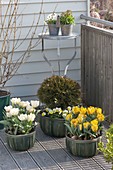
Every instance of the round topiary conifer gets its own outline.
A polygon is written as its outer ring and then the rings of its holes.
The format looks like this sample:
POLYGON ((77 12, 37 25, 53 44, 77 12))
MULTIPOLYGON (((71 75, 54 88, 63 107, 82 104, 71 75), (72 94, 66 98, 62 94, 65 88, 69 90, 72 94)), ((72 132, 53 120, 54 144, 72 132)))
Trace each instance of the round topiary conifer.
POLYGON ((62 109, 66 109, 69 106, 77 105, 80 104, 81 100, 81 94, 80 85, 75 81, 69 78, 55 75, 49 78, 45 79, 38 91, 37 94, 40 101, 41 102, 45 104, 46 104, 46 106, 50 108, 61 107, 62 109))

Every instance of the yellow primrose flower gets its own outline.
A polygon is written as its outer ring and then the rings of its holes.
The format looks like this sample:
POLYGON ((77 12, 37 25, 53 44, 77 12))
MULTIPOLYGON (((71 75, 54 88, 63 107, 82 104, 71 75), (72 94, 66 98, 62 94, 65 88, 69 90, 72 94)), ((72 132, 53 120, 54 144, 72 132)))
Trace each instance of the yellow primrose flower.
POLYGON ((72 108, 72 112, 75 114, 77 114, 80 110, 81 109, 77 106, 75 106, 72 108))
POLYGON ((53 114, 54 113, 52 109, 51 111, 50 109, 49 114, 53 114))
POLYGON ((102 113, 98 113, 100 114, 97 114, 97 118, 99 122, 104 121, 105 117, 102 113))
POLYGON ((91 124, 88 122, 84 122, 83 125, 85 129, 88 129, 88 126, 91 124))
POLYGON ((80 108, 80 113, 85 114, 87 111, 87 109, 83 107, 80 108))
POLYGON ((82 124, 79 124, 79 128, 81 132, 82 130, 82 124))
POLYGON ((102 113, 102 109, 101 108, 97 108, 96 110, 97 114, 102 113))
POLYGON ((91 127, 92 131, 96 133, 98 130, 98 125, 92 125, 91 127))
POLYGON ((42 116, 45 116, 47 114, 44 112, 43 111, 42 116))
POLYGON ((95 119, 91 121, 91 125, 98 125, 98 121, 99 120, 95 119))
POLYGON ((68 111, 71 111, 71 107, 69 106, 67 107, 68 111))
POLYGON ((72 113, 68 114, 67 113, 66 120, 70 120, 72 118, 72 114, 70 114, 72 113))
POLYGON ((94 114, 96 112, 96 108, 91 106, 87 108, 87 113, 90 114, 94 114))

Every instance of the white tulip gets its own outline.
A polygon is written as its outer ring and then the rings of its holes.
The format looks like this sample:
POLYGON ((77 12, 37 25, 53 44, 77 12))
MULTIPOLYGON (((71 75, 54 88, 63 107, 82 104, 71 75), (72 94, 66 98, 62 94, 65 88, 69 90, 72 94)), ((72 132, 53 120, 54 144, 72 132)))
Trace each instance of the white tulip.
POLYGON ((19 104, 21 101, 21 99, 19 98, 12 98, 11 101, 12 104, 19 104))
POLYGON ((5 106, 4 108, 6 112, 10 112, 10 111, 12 108, 11 104, 10 106, 5 106))
POLYGON ((30 113, 27 117, 28 122, 32 121, 33 122, 35 118, 35 114, 30 113))
POLYGON ((24 121, 27 120, 28 116, 27 118, 27 114, 20 114, 18 117, 20 121, 24 121))
POLYGON ((36 101, 32 100, 31 99, 31 104, 33 108, 37 108, 39 105, 39 101, 35 100, 36 101))
POLYGON ((27 101, 21 101, 19 104, 20 107, 24 108, 30 105, 31 104, 27 101))
POLYGON ((28 105, 26 108, 27 111, 30 112, 35 112, 35 110, 32 106, 28 105))
POLYGON ((12 114, 10 112, 6 112, 6 116, 8 117, 12 117, 12 114))
POLYGON ((14 116, 18 115, 19 111, 19 109, 17 108, 13 108, 10 110, 10 114, 13 116, 14 116))

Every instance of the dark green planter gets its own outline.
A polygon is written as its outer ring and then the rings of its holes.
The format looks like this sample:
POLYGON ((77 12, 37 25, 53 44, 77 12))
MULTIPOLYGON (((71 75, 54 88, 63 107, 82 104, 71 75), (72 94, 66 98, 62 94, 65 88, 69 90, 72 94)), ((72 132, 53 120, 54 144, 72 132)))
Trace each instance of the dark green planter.
POLYGON ((36 132, 35 131, 33 132, 28 134, 22 135, 11 135, 7 133, 6 134, 6 140, 8 145, 12 150, 19 151, 24 151, 29 149, 30 148, 34 146, 35 140, 35 136, 36 132))
POLYGON ((40 126, 43 132, 47 135, 55 137, 64 137, 65 135, 65 125, 64 124, 65 120, 60 118, 55 118, 53 119, 49 117, 43 116, 41 116, 40 119, 40 126))
MULTIPOLYGON (((10 93, 4 90, 0 90, 0 120, 3 120, 3 113, 4 107, 9 105, 10 101, 10 93)), ((1 123, 0 125, 0 129, 3 129, 4 127, 1 123)))
POLYGON ((98 143, 99 142, 101 141, 101 137, 95 138, 97 139, 89 140, 76 140, 71 138, 67 136, 66 137, 66 144, 67 150, 71 153, 76 156, 83 157, 92 157, 98 153, 97 151, 98 143))

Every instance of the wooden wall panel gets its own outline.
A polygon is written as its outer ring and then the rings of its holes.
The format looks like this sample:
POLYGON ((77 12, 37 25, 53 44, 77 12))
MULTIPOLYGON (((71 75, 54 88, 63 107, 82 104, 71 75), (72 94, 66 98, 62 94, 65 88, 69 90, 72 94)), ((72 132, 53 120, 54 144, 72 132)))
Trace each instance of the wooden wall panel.
POLYGON ((89 105, 93 105, 95 106, 102 107, 105 113, 108 117, 109 121, 113 121, 113 32, 106 30, 100 29, 98 28, 85 25, 82 25, 82 35, 81 41, 82 45, 82 49, 81 70, 81 76, 82 76, 81 80, 83 96, 84 101, 89 105))

